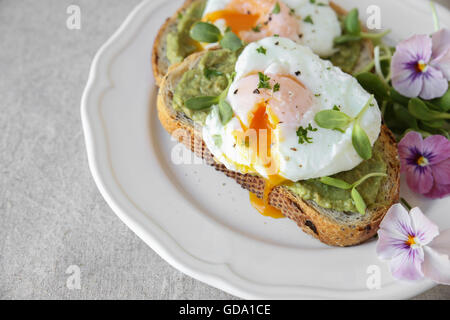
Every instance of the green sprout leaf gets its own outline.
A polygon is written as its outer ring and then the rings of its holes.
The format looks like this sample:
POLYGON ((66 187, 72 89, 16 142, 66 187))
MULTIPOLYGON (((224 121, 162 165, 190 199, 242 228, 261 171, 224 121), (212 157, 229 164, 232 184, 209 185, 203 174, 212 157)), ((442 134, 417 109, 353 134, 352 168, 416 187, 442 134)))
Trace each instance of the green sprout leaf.
POLYGON ((439 129, 443 128, 445 124, 445 120, 440 119, 440 120, 427 121, 423 120, 420 122, 427 127, 434 129, 439 129))
POLYGON ((364 89, 370 93, 374 94, 377 101, 381 104, 381 102, 389 97, 388 89, 381 79, 376 75, 367 71, 356 76, 358 81, 364 89))
POLYGON ((398 92, 392 87, 390 89, 390 96, 393 101, 398 103, 402 105, 407 105, 410 99, 402 95, 398 92))
POLYGON ((363 198, 362 197, 355 187, 351 189, 351 196, 358 211, 361 215, 364 215, 366 210, 366 205, 363 198))
POLYGON ((352 132, 352 143, 354 148, 357 153, 362 159, 367 160, 371 158, 372 156, 372 149, 370 141, 365 131, 360 126, 358 121, 355 121, 354 126, 352 132))
POLYGON ((353 118, 340 111, 338 107, 328 110, 324 110, 317 113, 316 114, 314 119, 319 126, 323 128, 341 131, 343 133, 350 123, 354 122, 354 125, 352 133, 352 142, 356 152, 365 160, 370 159, 372 155, 372 148, 368 136, 359 124, 361 118, 365 112, 373 103, 373 94, 355 118, 353 118))
POLYGON ((274 14, 279 14, 281 9, 280 8, 280 3, 279 5, 278 1, 274 7, 273 11, 271 12, 274 14))
POLYGON ((374 172, 366 175, 362 177, 354 183, 350 184, 343 180, 335 178, 325 176, 320 178, 320 182, 327 185, 333 186, 340 189, 347 190, 358 186, 368 179, 372 177, 385 177, 388 175, 387 174, 379 172, 374 172))
POLYGON ((409 101, 408 105, 408 109, 409 111, 415 118, 426 121, 430 121, 442 119, 450 119, 450 114, 438 112, 430 109, 428 107, 421 99, 417 98, 414 98, 409 101))
POLYGON ((213 105, 218 103, 219 101, 219 97, 217 96, 199 96, 201 97, 196 97, 187 99, 184 103, 187 108, 191 110, 203 110, 209 108, 213 105))
POLYGON ((325 176, 327 177, 321 177, 320 180, 321 183, 335 187, 340 189, 347 190, 351 189, 352 187, 352 185, 340 179, 329 177, 325 176))
POLYGON ((364 176, 352 184, 352 187, 356 187, 355 188, 362 184, 363 182, 372 177, 386 177, 387 175, 387 174, 380 172, 372 172, 374 173, 370 173, 364 176))
POLYGON ((232 117, 233 116, 233 112, 232 108, 229 103, 225 100, 220 100, 219 105, 218 103, 219 116, 222 124, 224 125, 228 123, 232 117))
POLYGON ((347 33, 353 35, 359 35, 361 31, 361 26, 360 26, 358 9, 355 8, 350 11, 349 12, 345 18, 344 23, 344 27, 347 33))
POLYGON ((346 35, 342 35, 334 38, 334 44, 341 44, 349 42, 356 42, 361 40, 362 39, 359 35, 355 35, 347 34, 346 35))
POLYGON ((363 199, 359 193, 356 189, 358 186, 368 179, 372 177, 386 177, 387 174, 379 172, 374 172, 366 175, 361 178, 352 184, 350 184, 343 180, 330 177, 321 177, 320 180, 321 183, 341 189, 346 190, 352 189, 351 192, 351 196, 357 209, 362 215, 365 214, 366 205, 363 199))
POLYGON ((324 110, 316 113, 314 120, 319 126, 323 128, 342 131, 346 129, 349 124, 353 121, 353 118, 340 111, 334 109, 332 110, 324 110))
POLYGON ((219 29, 214 25, 210 23, 204 22, 196 22, 192 27, 190 31, 190 34, 191 38, 199 42, 212 43, 218 42, 221 38, 221 33, 219 29))
POLYGON ((393 104, 393 109, 395 116, 395 117, 399 123, 405 127, 409 128, 418 129, 418 126, 417 119, 411 115, 407 108, 400 104, 396 103, 393 104))
POLYGON ((234 52, 242 48, 243 44, 242 40, 235 34, 233 32, 229 31, 225 33, 223 37, 220 41, 220 46, 221 44, 222 48, 228 49, 234 52))
POLYGON ((430 101, 432 104, 436 106, 441 110, 445 112, 446 112, 450 111, 450 89, 448 89, 446 93, 441 97, 430 101))
POLYGON ((355 118, 357 122, 358 121, 359 121, 369 107, 369 106, 373 106, 373 104, 372 102, 374 97, 375 96, 371 95, 366 103, 355 118))

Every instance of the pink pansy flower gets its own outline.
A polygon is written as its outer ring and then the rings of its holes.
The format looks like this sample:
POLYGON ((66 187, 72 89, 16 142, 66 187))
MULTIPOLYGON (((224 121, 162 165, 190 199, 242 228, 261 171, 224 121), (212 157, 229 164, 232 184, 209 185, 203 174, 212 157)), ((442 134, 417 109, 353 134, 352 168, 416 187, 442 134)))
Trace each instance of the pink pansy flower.
POLYGON ((391 62, 392 78, 392 85, 398 92, 407 97, 415 97, 419 96, 424 99, 431 99, 443 96, 448 88, 448 82, 450 79, 450 30, 445 28, 434 33, 431 38, 427 35, 415 35, 399 43, 397 46, 391 62))
POLYGON ((442 284, 450 284, 450 228, 440 233, 437 226, 424 215, 418 207, 411 209, 410 213, 400 204, 395 204, 389 210, 381 223, 378 233, 379 238, 377 243, 376 250, 379 258, 383 260, 389 260, 391 273, 396 279, 403 280, 419 280, 425 277, 442 284))
POLYGON ((408 185, 414 192, 422 194, 430 198, 442 198, 450 193, 450 141, 443 136, 439 135, 430 136, 423 140, 420 134, 412 131, 406 134, 400 142, 398 146, 399 154, 401 162, 401 171, 406 174, 406 178, 408 185))

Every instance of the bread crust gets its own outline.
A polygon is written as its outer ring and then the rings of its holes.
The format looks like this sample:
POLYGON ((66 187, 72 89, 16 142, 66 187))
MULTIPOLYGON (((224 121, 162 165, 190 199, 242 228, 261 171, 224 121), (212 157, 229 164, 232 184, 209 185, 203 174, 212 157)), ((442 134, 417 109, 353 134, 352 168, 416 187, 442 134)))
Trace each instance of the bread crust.
MULTIPOLYGON (((349 246, 361 243, 371 238, 375 235, 382 220, 387 211, 399 198, 399 189, 400 169, 395 138, 391 132, 386 126, 382 124, 380 136, 384 153, 384 157, 387 161, 387 177, 383 184, 386 194, 383 198, 382 204, 376 205, 369 209, 366 215, 353 214, 352 219, 344 219, 348 213, 331 213, 313 203, 301 199, 284 186, 276 186, 269 194, 269 203, 280 210, 287 217, 295 221, 302 230, 326 244, 336 246, 349 246)), ((199 52, 187 57, 182 63, 172 67, 170 71, 162 80, 157 100, 158 117, 164 128, 198 156, 203 158, 207 164, 211 165, 233 179, 244 188, 262 198, 265 182, 263 178, 252 174, 243 174, 228 170, 223 164, 217 163, 201 138, 201 132, 190 119, 172 108, 173 91, 182 75, 197 64, 204 52, 199 52)))
MULTIPOLYGON (((159 30, 154 42, 151 59, 152 61, 152 68, 156 85, 160 86, 162 79, 170 68, 170 64, 166 57, 166 46, 165 44, 167 35, 171 29, 176 27, 179 14, 188 8, 195 0, 186 0, 182 6, 176 11, 172 17, 168 18, 159 30)), ((363 43, 363 56, 373 57, 373 45, 371 41, 365 40, 363 43)), ((345 15, 347 11, 335 3, 330 0, 330 7, 339 15, 345 15)), ((363 65, 368 60, 363 57, 359 62, 355 69, 358 69, 358 66, 363 65)))

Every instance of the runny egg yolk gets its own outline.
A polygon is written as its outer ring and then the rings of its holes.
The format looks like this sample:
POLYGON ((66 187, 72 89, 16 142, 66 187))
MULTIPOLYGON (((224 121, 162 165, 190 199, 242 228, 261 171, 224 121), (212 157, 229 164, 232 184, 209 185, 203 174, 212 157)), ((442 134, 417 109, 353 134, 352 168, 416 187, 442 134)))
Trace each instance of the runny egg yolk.
MULTIPOLYGON (((266 167, 270 167, 274 165, 276 160, 271 157, 272 130, 276 127, 270 122, 267 110, 267 100, 263 100, 257 105, 252 118, 249 129, 253 129, 256 131, 257 143, 257 148, 256 153, 259 159, 267 156, 268 160, 262 160, 266 167), (261 141, 264 137, 265 134, 266 141, 261 141), (264 134, 262 134, 262 130, 266 130, 264 134)), ((269 204, 269 195, 273 188, 287 179, 277 175, 271 175, 265 181, 263 196, 262 198, 258 198, 256 194, 250 192, 250 201, 253 207, 264 216, 269 216, 273 218, 280 218, 284 217, 280 210, 274 207, 269 204)))
POLYGON ((219 20, 224 20, 227 27, 228 27, 243 40, 247 42, 252 42, 270 36, 277 34, 282 37, 289 38, 293 40, 298 40, 300 25, 296 16, 292 12, 282 1, 272 0, 231 0, 224 9, 206 14, 204 20, 214 23, 219 20), (276 13, 273 11, 277 7, 276 13))
POLYGON ((262 199, 250 192, 250 202, 261 214, 275 218, 284 217, 282 212, 269 204, 269 195, 273 188, 287 180, 279 175, 279 165, 278 154, 272 150, 273 146, 277 142, 274 138, 274 131, 279 124, 283 123, 297 125, 301 119, 302 115, 307 111, 312 104, 312 94, 299 80, 287 75, 269 75, 270 88, 254 90, 258 84, 258 75, 253 74, 239 80, 237 92, 233 96, 233 104, 239 118, 247 117, 246 125, 241 121, 241 125, 245 131, 244 138, 252 137, 248 130, 254 130, 256 139, 253 143, 245 141, 252 154, 257 156, 251 158, 253 168, 256 163, 265 167, 267 175, 262 199), (274 88, 277 83, 278 90, 274 92, 274 88))
POLYGON ((269 195, 273 188, 279 185, 287 179, 277 175, 273 175, 266 179, 262 198, 258 198, 256 194, 250 192, 249 194, 250 198, 250 202, 253 207, 260 213, 265 216, 268 216, 274 218, 283 218, 284 216, 280 210, 274 207, 269 204, 269 195))

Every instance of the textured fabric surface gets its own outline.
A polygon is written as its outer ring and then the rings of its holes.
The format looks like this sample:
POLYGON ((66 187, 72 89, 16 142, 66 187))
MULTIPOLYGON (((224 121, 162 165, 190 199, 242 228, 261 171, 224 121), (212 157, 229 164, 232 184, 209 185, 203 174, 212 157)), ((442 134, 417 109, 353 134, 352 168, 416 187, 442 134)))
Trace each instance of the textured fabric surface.
MULTIPOLYGON (((234 299, 230 295, 188 277, 171 267, 139 239, 114 214, 101 197, 92 179, 88 168, 80 120, 79 104, 91 61, 96 51, 116 29, 139 0, 0 0, 0 69, 0 248, 0 299, 116 299, 234 299), (82 30, 66 29, 67 7, 72 4, 80 5, 82 17, 82 30), (80 290, 67 283, 71 265, 79 266, 81 273, 80 290)), ((423 299, 450 299, 450 287, 439 286, 417 297, 423 299)))

